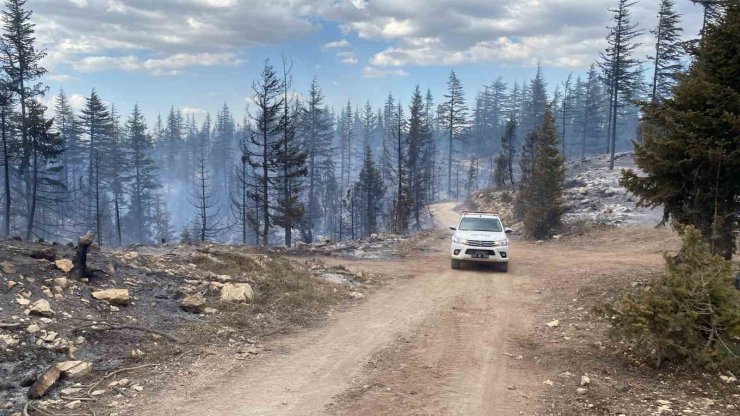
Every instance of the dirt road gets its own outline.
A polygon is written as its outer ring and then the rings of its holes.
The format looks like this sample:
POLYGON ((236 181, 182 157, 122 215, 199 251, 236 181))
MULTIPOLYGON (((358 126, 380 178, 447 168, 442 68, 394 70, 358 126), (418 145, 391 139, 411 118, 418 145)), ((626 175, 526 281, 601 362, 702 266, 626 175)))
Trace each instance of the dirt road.
MULTIPOLYGON (((533 409, 517 388, 525 387, 531 395, 542 385, 533 373, 511 365, 514 355, 509 352, 511 338, 547 318, 537 314, 537 297, 530 285, 547 268, 570 268, 581 271, 588 268, 621 267, 622 262, 637 260, 615 258, 606 261, 602 252, 576 252, 566 247, 555 249, 518 241, 511 250, 512 263, 508 274, 481 267, 452 271, 446 253, 447 239, 439 241, 422 257, 390 261, 342 261, 347 267, 414 276, 391 284, 371 296, 362 305, 335 314, 321 327, 281 339, 256 360, 241 364, 223 359, 201 362, 191 377, 173 384, 171 389, 148 399, 136 415, 313 415, 334 414, 371 415, 507 415, 533 409)), ((436 217, 440 226, 445 228, 458 220, 451 203, 436 206, 436 217)))

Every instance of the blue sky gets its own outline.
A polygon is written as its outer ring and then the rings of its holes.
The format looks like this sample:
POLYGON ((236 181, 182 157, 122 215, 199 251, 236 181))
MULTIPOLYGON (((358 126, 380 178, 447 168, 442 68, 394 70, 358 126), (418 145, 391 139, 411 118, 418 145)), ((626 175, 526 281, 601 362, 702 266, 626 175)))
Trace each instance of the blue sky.
MULTIPOLYGON (((377 108, 389 92, 406 103, 415 85, 431 89, 437 101, 441 100, 447 75, 453 67, 461 79, 471 102, 476 90, 500 76, 510 83, 532 78, 540 61, 551 89, 571 71, 582 73, 602 49, 610 14, 608 10, 617 0, 402 0, 188 0, 28 0, 28 5, 34 12, 39 44, 50 52, 44 63, 50 71, 45 81, 50 87, 49 102, 62 86, 78 107, 94 86, 104 100, 126 114, 138 102, 150 121, 173 106, 202 118, 206 110, 213 113, 225 102, 239 119, 244 115, 252 82, 266 59, 279 66, 282 53, 294 61, 294 89, 303 94, 316 74, 330 105, 337 108, 348 100, 362 105, 367 99, 377 108)), ((685 38, 694 37, 700 28, 701 11, 688 0, 676 0, 678 11, 684 15, 685 38)), ((655 25, 658 0, 641 0, 633 9, 634 18, 646 30, 655 25)), ((649 55, 652 40, 647 32, 639 54, 649 55)))

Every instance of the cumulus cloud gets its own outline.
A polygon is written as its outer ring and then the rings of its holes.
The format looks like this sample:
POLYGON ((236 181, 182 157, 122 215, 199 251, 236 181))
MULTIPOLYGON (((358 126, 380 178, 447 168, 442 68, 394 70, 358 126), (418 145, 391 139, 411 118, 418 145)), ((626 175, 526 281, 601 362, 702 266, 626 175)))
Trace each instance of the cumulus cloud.
MULTIPOLYGON (((159 74, 174 73, 197 63, 187 60, 182 64, 158 64, 157 61, 175 61, 184 56, 222 55, 243 56, 248 48, 278 45, 321 29, 320 22, 335 22, 346 36, 353 35, 374 42, 377 48, 369 63, 373 68, 415 65, 445 65, 495 61, 528 66, 540 60, 544 65, 577 68, 587 66, 604 46, 604 38, 614 0, 427 0, 275 0, 268 2, 251 0, 35 0, 34 7, 39 43, 50 52, 44 64, 53 69, 56 64, 67 63, 82 68, 109 68, 114 65, 133 67, 159 74)), ((633 9, 633 19, 647 30, 656 23, 657 2, 638 2, 633 9)), ((677 2, 678 11, 683 13, 687 36, 695 36, 701 21, 700 10, 689 2, 677 2)), ((351 46, 346 37, 323 44, 324 50, 342 50, 351 46)), ((638 53, 647 54, 651 40, 646 32, 645 47, 638 53)))
POLYGON ((202 53, 204 54, 190 54, 180 53, 160 59, 142 59, 135 55, 119 56, 115 57, 111 56, 91 56, 85 57, 73 63, 74 68, 83 72, 92 72, 106 70, 135 71, 145 70, 150 72, 155 75, 177 75, 183 68, 199 66, 236 65, 242 62, 232 54, 228 53, 218 54, 202 53))
MULTIPOLYGON (((614 6, 613 0, 595 0, 588 2, 580 0, 454 0, 373 0, 358 5, 353 2, 341 2, 326 12, 329 17, 339 22, 344 33, 355 33, 361 38, 390 44, 370 58, 370 63, 375 66, 428 65, 447 65, 494 61, 515 64, 531 65, 540 60, 544 65, 574 68, 587 66, 605 45, 604 38, 611 14, 607 9, 614 6)), ((633 21, 641 23, 641 27, 649 30, 656 22, 657 4, 642 2, 633 7, 633 21)), ((684 25, 689 36, 693 36, 698 28, 700 16, 695 7, 687 3, 678 5, 679 11, 684 13, 684 25)), ((644 41, 647 46, 651 41, 647 32, 644 41)), ((646 47, 638 53, 649 53, 646 47)))
POLYGON ((326 43, 323 46, 324 49, 336 49, 345 48, 350 46, 350 42, 346 39, 343 39, 339 40, 326 43))
POLYGON ((373 78, 396 77, 403 77, 408 76, 407 72, 401 69, 384 69, 367 66, 363 68, 362 76, 366 78, 373 78))
POLYGON ((275 0, 267 4, 258 0, 126 0, 38 0, 33 6, 39 44, 51 52, 43 64, 52 69, 59 64, 70 64, 90 70, 94 68, 108 68, 113 65, 123 65, 127 68, 143 66, 132 57, 145 57, 153 62, 143 68, 156 73, 162 72, 156 61, 166 61, 185 56, 220 56, 224 54, 241 55, 249 48, 276 45, 317 30, 320 26, 314 21, 319 5, 309 0, 275 0))
POLYGON ((342 63, 349 64, 355 64, 359 63, 359 60, 357 56, 354 52, 348 51, 342 51, 344 52, 340 52, 336 53, 336 55, 340 60, 342 63))

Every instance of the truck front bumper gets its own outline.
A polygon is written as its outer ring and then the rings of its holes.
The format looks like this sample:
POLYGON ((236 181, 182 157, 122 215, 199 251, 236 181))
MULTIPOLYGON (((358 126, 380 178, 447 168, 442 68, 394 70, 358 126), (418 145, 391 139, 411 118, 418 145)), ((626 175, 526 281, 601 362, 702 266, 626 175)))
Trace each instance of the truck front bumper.
POLYGON ((508 250, 508 246, 482 247, 469 246, 461 244, 452 243, 451 248, 451 255, 452 259, 468 261, 483 262, 492 262, 501 263, 509 261, 508 250), (487 254, 487 258, 479 255, 484 253, 487 254))

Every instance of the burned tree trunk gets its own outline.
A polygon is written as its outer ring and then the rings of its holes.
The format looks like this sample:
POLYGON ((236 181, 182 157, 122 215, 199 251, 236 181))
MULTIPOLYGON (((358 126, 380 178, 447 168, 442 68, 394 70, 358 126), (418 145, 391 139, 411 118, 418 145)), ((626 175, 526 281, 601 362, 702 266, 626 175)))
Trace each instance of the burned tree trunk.
POLYGON ((95 233, 89 230, 85 235, 80 237, 76 249, 76 253, 73 260, 74 267, 72 271, 72 276, 78 279, 85 277, 87 273, 87 255, 89 247, 93 242, 95 238, 95 233))

